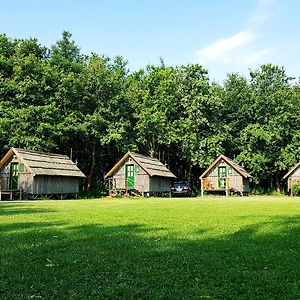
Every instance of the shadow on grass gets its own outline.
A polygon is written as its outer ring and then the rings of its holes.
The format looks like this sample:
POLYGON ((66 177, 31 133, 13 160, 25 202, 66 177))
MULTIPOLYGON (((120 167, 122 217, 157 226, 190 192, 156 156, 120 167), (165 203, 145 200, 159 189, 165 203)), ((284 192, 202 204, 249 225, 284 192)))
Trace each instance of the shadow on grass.
POLYGON ((11 225, 2 226, 1 250, 0 299, 130 299, 134 298, 153 299, 299 299, 300 295, 299 282, 300 262, 299 258, 300 242, 299 218, 276 218, 267 222, 243 227, 237 232, 213 238, 202 238, 201 232, 206 233, 206 228, 196 229, 198 238, 191 239, 175 236, 165 228, 154 228, 139 224, 130 224, 119 226, 106 226, 95 224, 61 228, 62 224, 44 223, 14 224, 15 229, 21 227, 26 230, 17 233, 11 232, 11 225))
POLYGON ((22 214, 27 214, 40 213, 38 214, 45 213, 49 213, 56 212, 53 210, 46 209, 40 208, 38 209, 23 207, 17 204, 10 204, 4 203, 6 204, 1 203, 3 204, 0 204, 0 217, 3 216, 10 216, 22 214))

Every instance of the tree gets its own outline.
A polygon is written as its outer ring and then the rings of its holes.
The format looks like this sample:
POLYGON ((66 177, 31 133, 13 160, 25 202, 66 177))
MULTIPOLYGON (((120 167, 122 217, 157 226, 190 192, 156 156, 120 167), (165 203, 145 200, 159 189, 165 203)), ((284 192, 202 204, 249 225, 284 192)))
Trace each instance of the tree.
POLYGON ((225 147, 226 152, 232 157, 234 157, 240 153, 241 149, 241 143, 240 134, 247 125, 253 123, 253 114, 251 109, 252 101, 252 92, 251 87, 247 79, 241 75, 232 73, 233 74, 228 74, 223 86, 217 86, 216 91, 221 100, 223 105, 221 118, 222 118, 224 123, 226 123, 228 131, 228 134, 225 147))
POLYGON ((126 63, 120 56, 112 60, 105 56, 101 57, 97 55, 92 55, 89 59, 81 80, 85 85, 84 103, 80 110, 82 117, 80 126, 83 130, 85 144, 88 150, 90 161, 90 167, 87 186, 90 187, 96 166, 101 166, 100 176, 103 177, 105 169, 109 164, 103 164, 103 160, 97 163, 96 156, 100 154, 105 154, 107 147, 114 147, 118 152, 124 150, 125 143, 127 148, 130 135, 129 130, 131 126, 130 121, 128 117, 130 109, 124 94, 127 72, 126 63))
POLYGON ((82 62, 84 58, 80 53, 80 48, 76 45, 74 41, 70 40, 73 35, 67 31, 62 32, 62 39, 58 41, 51 47, 50 56, 50 60, 51 64, 58 66, 62 70, 66 71, 81 72, 82 68, 82 62))
POLYGON ((0 124, 1 140, 2 149, 12 146, 17 146, 47 151, 50 151, 56 148, 56 141, 53 137, 57 135, 56 125, 57 121, 56 115, 57 109, 51 102, 56 88, 55 73, 53 69, 49 66, 47 59, 47 49, 39 44, 36 39, 20 40, 9 40, 5 36, 1 36, 0 59, 6 67, 2 71, 0 75, 0 111, 2 116, 0 124))
POLYGON ((223 153, 224 147, 224 143, 228 136, 226 124, 222 121, 222 114, 223 104, 214 87, 209 84, 208 71, 199 65, 178 66, 178 71, 177 94, 180 101, 179 112, 180 110, 179 118, 177 122, 178 134, 180 137, 180 153, 185 158, 189 165, 189 172, 188 177, 190 177, 192 166, 197 166, 201 168, 206 168, 219 154, 223 153))
POLYGON ((136 138, 139 149, 153 157, 157 156, 159 151, 178 141, 175 125, 179 110, 178 102, 176 96, 176 87, 175 83, 176 73, 173 67, 167 67, 163 66, 148 66, 145 70, 141 70, 134 73, 129 77, 129 81, 127 93, 127 97, 133 110, 133 125, 134 123, 133 133, 136 138))
POLYGON ((291 163, 285 160, 288 151, 293 143, 297 141, 297 137, 299 129, 299 98, 296 97, 291 87, 290 83, 292 79, 286 75, 283 67, 274 66, 270 65, 264 65, 251 73, 252 104, 249 108, 253 117, 253 123, 248 125, 242 130, 241 135, 242 150, 237 159, 246 165, 248 170, 254 175, 256 182, 267 182, 272 186, 274 185, 277 191, 280 192, 280 180, 284 172, 291 163))

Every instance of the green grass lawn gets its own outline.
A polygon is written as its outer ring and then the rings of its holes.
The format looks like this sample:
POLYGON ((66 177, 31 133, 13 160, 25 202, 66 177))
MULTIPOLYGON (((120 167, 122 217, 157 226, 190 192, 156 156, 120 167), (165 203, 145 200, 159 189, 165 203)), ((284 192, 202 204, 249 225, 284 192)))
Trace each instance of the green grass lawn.
POLYGON ((16 203, 0 203, 0 299, 130 299, 134 298, 149 299, 300 299, 300 199, 284 197, 246 197, 242 198, 206 197, 194 199, 114 199, 59 201, 39 201, 16 203))

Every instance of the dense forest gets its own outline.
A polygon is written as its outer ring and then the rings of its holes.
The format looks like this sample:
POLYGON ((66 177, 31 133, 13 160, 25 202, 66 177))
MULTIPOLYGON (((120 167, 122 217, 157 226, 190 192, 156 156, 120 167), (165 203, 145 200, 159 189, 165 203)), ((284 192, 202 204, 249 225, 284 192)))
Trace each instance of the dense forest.
POLYGON ((253 186, 267 191, 273 189, 278 191, 283 184, 281 180, 284 173, 300 159, 300 83, 286 74, 284 67, 269 64, 250 71, 248 78, 238 74, 228 74, 222 84, 211 82, 208 71, 201 65, 196 64, 173 66, 165 66, 163 59, 158 66, 150 65, 137 71, 129 72, 127 62, 121 57, 112 58, 97 54, 83 55, 69 32, 63 32, 62 37, 52 47, 48 48, 40 44, 37 39, 11 39, 4 34, 0 34, 0 151, 1 157, 11 146, 29 149, 68 154, 88 177, 83 184, 86 189, 97 190, 103 185, 103 176, 128 149, 156 157, 166 164, 179 179, 191 181, 198 185, 198 178, 202 171, 221 153, 236 160, 253 176, 253 186))

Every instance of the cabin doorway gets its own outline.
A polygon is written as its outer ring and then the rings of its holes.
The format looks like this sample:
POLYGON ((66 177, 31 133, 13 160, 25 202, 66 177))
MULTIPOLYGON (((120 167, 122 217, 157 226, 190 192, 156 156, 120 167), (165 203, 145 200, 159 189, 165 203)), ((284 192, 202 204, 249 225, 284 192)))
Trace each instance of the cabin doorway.
POLYGON ((12 190, 14 190, 18 189, 18 180, 19 182, 18 173, 18 163, 11 163, 10 166, 10 184, 9 188, 12 190))
POLYGON ((221 166, 219 167, 218 168, 218 185, 219 189, 224 189, 226 188, 226 184, 227 170, 226 166, 221 166))
POLYGON ((125 174, 126 182, 126 186, 128 190, 134 189, 134 182, 135 180, 134 165, 132 164, 128 165, 125 165, 125 174))

